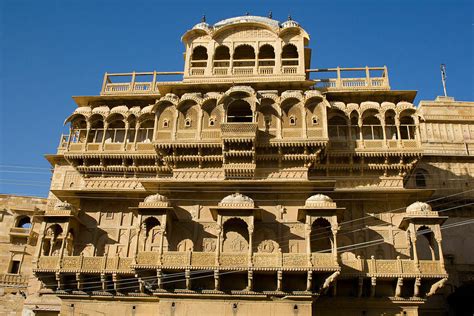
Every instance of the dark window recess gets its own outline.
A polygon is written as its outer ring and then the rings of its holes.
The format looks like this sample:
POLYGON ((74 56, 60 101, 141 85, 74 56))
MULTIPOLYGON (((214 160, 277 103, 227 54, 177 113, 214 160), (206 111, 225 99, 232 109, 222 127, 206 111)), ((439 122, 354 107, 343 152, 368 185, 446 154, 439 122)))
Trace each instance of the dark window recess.
POLYGON ((20 261, 13 260, 11 264, 10 271, 9 273, 16 274, 18 274, 20 269, 20 261))

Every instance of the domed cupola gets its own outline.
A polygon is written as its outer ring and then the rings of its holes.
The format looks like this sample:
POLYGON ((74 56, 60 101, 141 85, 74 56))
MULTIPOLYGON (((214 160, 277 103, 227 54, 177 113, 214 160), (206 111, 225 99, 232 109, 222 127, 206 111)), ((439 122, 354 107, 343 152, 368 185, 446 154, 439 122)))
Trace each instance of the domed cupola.
POLYGON ((288 16, 288 20, 282 23, 281 26, 283 29, 287 28, 300 27, 299 23, 293 20, 291 16, 288 16))
POLYGON ((325 195, 321 194, 317 194, 308 198, 305 203, 305 207, 310 208, 316 208, 320 207, 327 208, 334 208, 337 206, 336 205, 331 198, 325 195))
POLYGON ((206 16, 204 15, 201 20, 201 22, 193 26, 192 30, 203 30, 208 31, 211 27, 206 21, 206 16))
POLYGON ((150 195, 145 198, 144 201, 139 203, 139 207, 142 208, 160 208, 164 207, 165 208, 170 207, 170 203, 167 197, 158 193, 152 195, 150 195))
POLYGON ((254 201, 249 197, 245 195, 239 194, 241 193, 234 193, 234 194, 224 197, 218 204, 219 207, 237 207, 254 208, 254 201))
POLYGON ((413 215, 415 214, 420 215, 437 215, 437 212, 433 211, 432 212, 432 208, 428 203, 418 201, 413 203, 406 208, 406 213, 413 215))

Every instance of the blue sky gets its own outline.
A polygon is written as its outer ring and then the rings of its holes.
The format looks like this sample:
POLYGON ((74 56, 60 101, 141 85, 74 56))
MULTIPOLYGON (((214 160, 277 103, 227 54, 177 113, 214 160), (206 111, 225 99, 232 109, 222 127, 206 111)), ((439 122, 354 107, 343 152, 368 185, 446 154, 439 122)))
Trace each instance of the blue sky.
POLYGON ((95 95, 99 93, 104 72, 153 71, 180 71, 183 67, 183 46, 180 40, 181 35, 199 21, 204 13, 209 24, 233 16, 249 14, 266 16, 272 10, 274 19, 284 21, 289 14, 304 27, 311 37, 312 68, 371 66, 388 66, 391 88, 399 90, 418 90, 417 102, 423 99, 433 99, 442 93, 439 68, 440 63, 447 64, 448 94, 459 100, 473 100, 473 8, 472 1, 284 1, 138 1, 0 0, 0 193, 7 193, 46 196, 50 179, 49 165, 42 155, 55 153, 61 133, 67 130, 62 126, 64 119, 75 109, 72 95, 95 95))

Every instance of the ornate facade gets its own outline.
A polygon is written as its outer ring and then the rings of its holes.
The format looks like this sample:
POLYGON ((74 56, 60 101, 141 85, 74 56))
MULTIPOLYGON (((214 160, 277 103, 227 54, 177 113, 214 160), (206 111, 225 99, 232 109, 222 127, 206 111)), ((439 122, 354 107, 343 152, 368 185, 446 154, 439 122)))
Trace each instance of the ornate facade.
POLYGON ((443 314, 449 307, 440 297, 448 278, 447 266, 459 259, 468 266, 458 277, 469 274, 472 258, 454 244, 442 242, 454 217, 472 216, 470 181, 473 170, 474 119, 473 104, 445 98, 413 104, 416 92, 391 90, 387 67, 312 69, 308 33, 293 19, 282 23, 265 17, 245 16, 224 20, 212 25, 199 23, 181 37, 185 47, 185 71, 173 73, 160 72, 105 74, 100 95, 73 97, 78 106, 66 120, 71 132, 62 137, 57 153, 46 156, 54 169, 48 201, 41 218, 33 264, 39 294, 26 300, 25 309, 33 313, 58 312, 62 315, 122 313, 126 315, 312 315, 373 315, 383 313, 393 315, 443 314), (166 81, 166 75, 182 75, 182 81, 166 81))

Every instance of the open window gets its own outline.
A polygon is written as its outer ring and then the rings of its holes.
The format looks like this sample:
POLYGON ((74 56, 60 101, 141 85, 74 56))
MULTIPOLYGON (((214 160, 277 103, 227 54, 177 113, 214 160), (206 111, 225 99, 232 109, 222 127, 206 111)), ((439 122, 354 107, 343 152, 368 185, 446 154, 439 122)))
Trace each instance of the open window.
POLYGON ((249 123, 253 122, 253 113, 251 109, 251 107, 249 103, 243 100, 234 100, 229 106, 227 110, 227 122, 230 123, 242 122, 243 123, 249 123))

